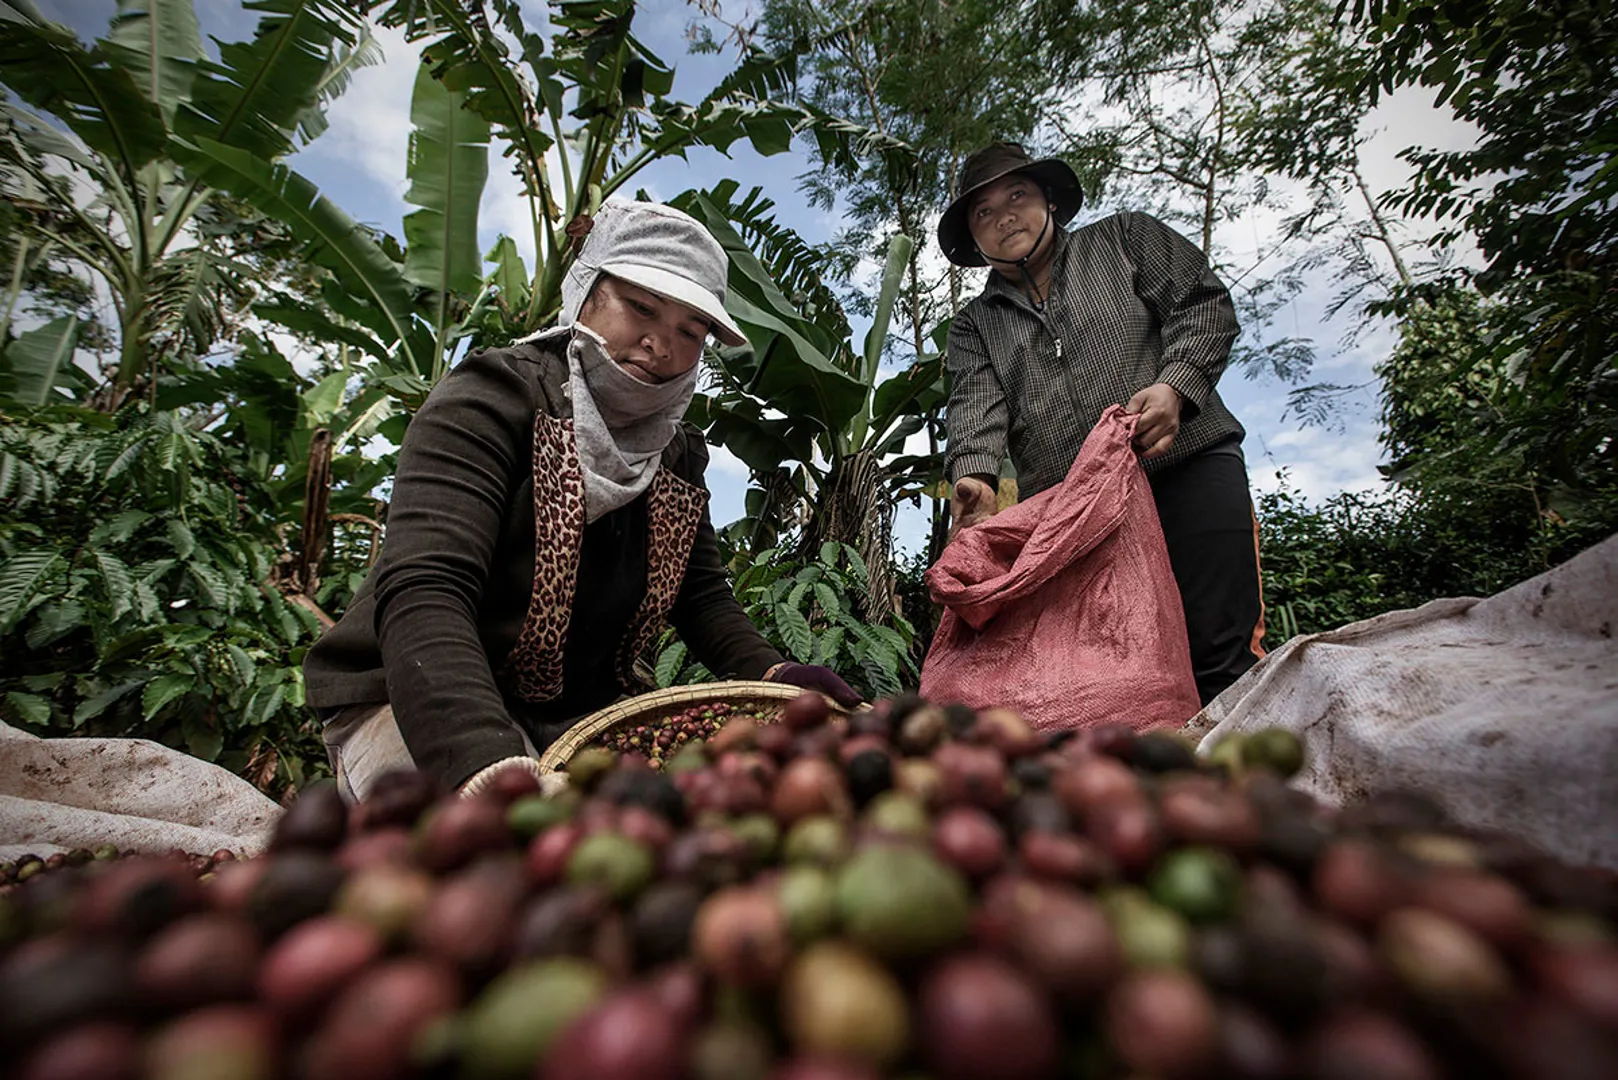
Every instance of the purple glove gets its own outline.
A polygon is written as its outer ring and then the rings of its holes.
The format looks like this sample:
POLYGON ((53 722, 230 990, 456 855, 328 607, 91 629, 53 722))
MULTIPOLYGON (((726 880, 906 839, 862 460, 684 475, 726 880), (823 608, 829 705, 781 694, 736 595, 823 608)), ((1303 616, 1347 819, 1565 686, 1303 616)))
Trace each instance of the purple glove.
POLYGON ((764 676, 766 680, 800 687, 821 692, 846 708, 851 708, 865 699, 829 668, 821 665, 807 665, 791 662, 785 662, 777 666, 764 676))

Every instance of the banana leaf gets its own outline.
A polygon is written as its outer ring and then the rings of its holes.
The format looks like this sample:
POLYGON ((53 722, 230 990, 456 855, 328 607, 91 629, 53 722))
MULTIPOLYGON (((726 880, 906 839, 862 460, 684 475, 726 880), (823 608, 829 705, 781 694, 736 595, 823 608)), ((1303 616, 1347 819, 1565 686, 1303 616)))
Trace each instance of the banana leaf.
POLYGON ((40 19, 31 4, 0 0, 0 67, 5 87, 34 107, 57 118, 89 147, 111 160, 130 183, 140 169, 163 153, 167 136, 161 112, 141 91, 134 77, 102 47, 85 48, 68 28, 40 19))
POLYGON ((351 46, 339 42, 334 48, 330 61, 315 90, 316 106, 305 111, 299 119, 298 136, 305 145, 323 134, 328 126, 324 108, 346 91, 355 72, 362 68, 374 65, 383 59, 382 47, 367 30, 362 30, 356 43, 351 46))
POLYGON ((856 379, 830 362, 805 331, 809 329, 793 316, 764 310, 733 290, 727 294, 726 307, 751 341, 756 361, 747 384, 748 391, 769 403, 779 403, 795 415, 811 418, 829 434, 840 432, 865 404, 866 388, 856 379))
POLYGON ((874 394, 872 431, 875 438, 882 439, 886 431, 897 419, 909 413, 928 412, 939 408, 947 399, 942 357, 938 354, 926 354, 922 360, 880 384, 874 394))
POLYGON ((441 348, 449 329, 451 305, 456 294, 470 295, 478 290, 481 280, 477 230, 478 210, 487 176, 489 125, 482 117, 462 107, 463 97, 447 88, 424 66, 418 69, 412 100, 411 117, 413 124, 406 173, 411 182, 405 196, 407 202, 420 208, 403 219, 407 251, 404 274, 411 283, 432 293, 435 333, 441 348))
POLYGON ((21 334, 7 345, 0 357, 0 400, 16 406, 37 407, 52 401, 54 388, 68 380, 81 323, 75 316, 67 315, 21 334))
POLYGON ((421 354, 419 340, 413 333, 412 298, 409 284, 398 265, 392 261, 368 231, 317 191, 312 183, 285 166, 267 162, 245 150, 204 138, 195 142, 202 181, 236 195, 268 215, 282 221, 305 246, 308 258, 332 272, 345 291, 367 302, 366 324, 379 334, 385 346, 397 349, 408 370, 424 376, 433 369, 432 358, 421 354))
MULTIPOLYGON (((554 143, 539 127, 542 108, 516 71, 508 46, 481 21, 474 21, 467 5, 451 0, 409 0, 391 5, 380 17, 381 25, 403 29, 410 42, 433 39, 424 52, 433 74, 463 96, 465 107, 483 118, 506 147, 505 156, 516 158, 514 169, 528 195, 539 196, 544 185, 545 155, 554 143)), ((545 53, 543 41, 523 27, 519 9, 505 0, 494 0, 504 26, 519 45, 531 65, 545 53)))
POLYGON ((865 404, 867 388, 835 362, 839 347, 822 328, 801 317, 751 250, 726 220, 722 211, 702 193, 681 199, 682 208, 698 217, 724 248, 730 261, 726 306, 751 341, 751 356, 740 350, 721 350, 722 362, 749 392, 795 416, 808 416, 829 433, 840 432, 865 404))
MULTIPOLYGON (((890 241, 875 312, 864 342, 861 382, 864 386, 874 388, 894 306, 902 287, 903 279, 914 245, 908 236, 898 232, 890 241)), ((851 453, 864 447, 867 435, 872 433, 870 425, 872 413, 863 400, 862 406, 849 431, 844 452, 851 453)))
POLYGON ((486 280, 497 289, 499 296, 509 310, 516 311, 526 306, 528 299, 529 279, 528 274, 514 240, 503 234, 498 237, 495 245, 484 257, 484 262, 495 265, 486 280))
POLYGON ((340 0, 260 0, 252 6, 262 14, 252 41, 221 43, 219 61, 200 60, 189 98, 175 113, 174 129, 182 141, 176 156, 184 156, 185 147, 207 140, 246 151, 265 160, 282 157, 294 148, 293 136, 307 112, 320 107, 322 89, 337 46, 355 46, 361 17, 340 0))
POLYGON ((812 433, 800 422, 792 418, 766 418, 757 402, 745 397, 727 401, 705 395, 697 395, 684 419, 704 430, 710 441, 726 447, 754 472, 765 473, 778 467, 785 461, 810 461, 813 457, 812 433))
POLYGON ((191 0, 119 0, 119 11, 113 18, 106 44, 109 53, 130 73, 143 95, 158 108, 166 124, 172 124, 177 107, 189 98, 192 83, 196 74, 196 64, 204 55, 197 18, 191 0))
POLYGON ((252 307, 254 314, 283 326, 297 333, 307 334, 319 341, 347 344, 384 361, 390 359, 390 353, 375 337, 358 328, 337 323, 322 310, 302 303, 291 297, 280 297, 276 302, 256 304, 252 307))

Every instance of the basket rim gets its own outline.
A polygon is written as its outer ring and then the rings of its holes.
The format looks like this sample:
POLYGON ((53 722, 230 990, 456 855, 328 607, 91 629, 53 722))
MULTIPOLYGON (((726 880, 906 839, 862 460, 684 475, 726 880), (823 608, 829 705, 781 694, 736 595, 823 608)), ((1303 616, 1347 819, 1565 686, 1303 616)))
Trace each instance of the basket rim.
MULTIPOLYGON (((721 698, 745 698, 781 701, 791 700, 806 692, 804 688, 789 684, 757 680, 728 680, 713 682, 672 686, 621 700, 582 718, 559 737, 544 751, 539 760, 540 772, 560 771, 576 752, 600 734, 629 719, 680 705, 721 698)), ((846 714, 847 710, 832 701, 833 713, 846 714)))

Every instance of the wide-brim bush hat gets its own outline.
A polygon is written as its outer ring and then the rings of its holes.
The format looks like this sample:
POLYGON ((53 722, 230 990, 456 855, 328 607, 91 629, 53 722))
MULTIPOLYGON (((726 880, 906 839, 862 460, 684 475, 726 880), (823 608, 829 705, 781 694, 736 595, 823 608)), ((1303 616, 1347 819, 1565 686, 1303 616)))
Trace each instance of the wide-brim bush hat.
POLYGON ((1011 173, 1026 173, 1035 179, 1046 192, 1056 224, 1063 227, 1074 218, 1084 201, 1082 188, 1072 168, 1058 158, 1032 159, 1020 144, 998 141, 972 154, 962 166, 957 196, 943 213, 937 228, 938 241, 945 255, 951 262, 964 267, 988 266, 971 235, 967 215, 971 198, 977 191, 1011 173))
POLYGON ((601 273, 619 278, 697 311, 712 324, 714 336, 726 346, 744 346, 748 340, 725 309, 729 261, 721 245, 696 219, 674 208, 660 203, 610 198, 597 210, 579 254, 565 280, 562 324, 568 323, 601 273))

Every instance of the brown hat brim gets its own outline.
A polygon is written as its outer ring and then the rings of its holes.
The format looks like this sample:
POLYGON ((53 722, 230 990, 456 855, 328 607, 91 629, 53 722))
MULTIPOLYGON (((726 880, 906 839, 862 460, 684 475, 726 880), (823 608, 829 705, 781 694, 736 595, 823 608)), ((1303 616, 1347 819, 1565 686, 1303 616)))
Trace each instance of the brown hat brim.
POLYGON ((1046 158, 1026 164, 1014 165, 983 179, 958 195, 944 211, 937 228, 937 236, 941 249, 951 262, 964 267, 988 266, 971 235, 966 216, 971 197, 978 191, 1012 173, 1026 173, 1035 178, 1048 193, 1052 208, 1052 214, 1058 226, 1064 226, 1072 220, 1083 204, 1083 190, 1073 169, 1058 158, 1046 158))

